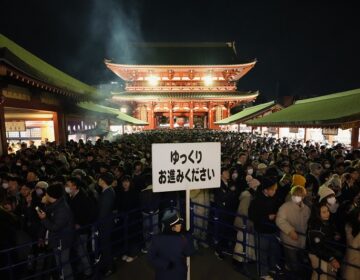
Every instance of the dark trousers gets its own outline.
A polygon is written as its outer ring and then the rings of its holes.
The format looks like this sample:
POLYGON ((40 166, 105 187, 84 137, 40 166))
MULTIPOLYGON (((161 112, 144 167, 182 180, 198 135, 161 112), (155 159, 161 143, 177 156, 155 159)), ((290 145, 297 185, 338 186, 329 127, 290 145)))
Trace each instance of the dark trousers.
POLYGON ((279 242, 276 235, 272 234, 258 233, 257 236, 257 251, 259 266, 259 272, 258 272, 260 276, 268 275, 270 270, 276 267, 280 262, 281 254, 281 248, 279 242))

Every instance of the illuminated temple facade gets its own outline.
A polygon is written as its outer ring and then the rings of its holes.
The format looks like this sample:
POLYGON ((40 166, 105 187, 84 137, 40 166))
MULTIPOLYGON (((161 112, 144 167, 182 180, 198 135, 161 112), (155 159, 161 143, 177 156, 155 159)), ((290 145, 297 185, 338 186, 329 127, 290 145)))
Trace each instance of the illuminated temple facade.
POLYGON ((135 117, 149 123, 148 129, 185 127, 192 128, 206 128, 215 129, 220 128, 214 123, 229 116, 232 107, 254 101, 259 92, 241 92, 237 90, 237 82, 253 68, 256 62, 240 63, 236 51, 234 43, 202 43, 198 44, 170 43, 143 43, 130 46, 131 53, 125 54, 119 62, 105 61, 106 66, 124 81, 123 91, 112 92, 112 101, 135 117))

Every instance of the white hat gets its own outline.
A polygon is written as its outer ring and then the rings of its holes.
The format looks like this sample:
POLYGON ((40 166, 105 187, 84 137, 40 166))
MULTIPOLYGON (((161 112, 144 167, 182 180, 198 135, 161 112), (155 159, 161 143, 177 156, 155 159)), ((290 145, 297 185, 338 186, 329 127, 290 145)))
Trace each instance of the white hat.
POLYGON ((41 181, 37 182, 37 183, 35 187, 38 187, 43 189, 47 189, 48 187, 48 183, 44 181, 41 181))
POLYGON ((320 202, 325 198, 331 195, 335 195, 335 192, 331 189, 328 187, 324 185, 322 185, 319 189, 318 193, 319 197, 319 202, 320 202))

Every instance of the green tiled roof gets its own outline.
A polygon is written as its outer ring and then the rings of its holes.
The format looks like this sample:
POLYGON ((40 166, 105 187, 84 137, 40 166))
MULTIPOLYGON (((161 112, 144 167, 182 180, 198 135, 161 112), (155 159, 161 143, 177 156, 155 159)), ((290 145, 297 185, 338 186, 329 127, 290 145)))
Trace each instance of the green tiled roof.
POLYGON ((265 116, 264 117, 246 122, 246 124, 254 126, 312 126, 316 127, 329 126, 340 126, 345 122, 360 121, 360 89, 355 89, 348 91, 298 101, 293 105, 286 108, 278 112, 265 116))
POLYGON ((253 96, 255 97, 260 93, 256 92, 239 92, 235 91, 233 92, 188 92, 190 93, 184 92, 153 92, 155 93, 147 92, 132 92, 134 93, 126 92, 113 92, 112 95, 117 98, 115 99, 122 100, 144 101, 151 100, 159 100, 163 99, 178 100, 182 100, 186 99, 193 100, 200 100, 215 99, 217 98, 234 100, 253 96))
POLYGON ((273 101, 270 102, 246 108, 239 112, 229 117, 219 121, 214 124, 221 125, 227 125, 231 123, 243 121, 254 115, 272 107, 277 104, 273 101))
POLYGON ((139 43, 137 44, 131 44, 121 52, 121 56, 116 58, 116 63, 122 64, 139 65, 214 65, 235 64, 239 64, 240 62, 236 54, 234 44, 232 43, 139 43))
POLYGON ((0 61, 3 61, 12 66, 16 69, 26 74, 35 79, 67 91, 83 95, 88 95, 93 97, 97 94, 97 90, 93 87, 86 84, 68 75, 47 63, 26 50, 15 43, 0 33, 0 61))
POLYGON ((124 113, 117 109, 100 105, 96 104, 92 102, 81 102, 76 105, 82 108, 91 111, 99 113, 103 113, 107 114, 112 115, 122 122, 134 125, 148 125, 148 123, 130 116, 124 113))

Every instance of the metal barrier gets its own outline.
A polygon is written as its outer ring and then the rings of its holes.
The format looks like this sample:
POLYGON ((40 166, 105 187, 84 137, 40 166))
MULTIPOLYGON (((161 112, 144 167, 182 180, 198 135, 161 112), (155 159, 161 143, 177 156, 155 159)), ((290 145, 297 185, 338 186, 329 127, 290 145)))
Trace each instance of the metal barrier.
MULTIPOLYGON (((90 271, 95 279, 101 279, 101 263, 104 257, 103 252, 110 249, 113 258, 117 258, 132 249, 139 254, 141 248, 145 248, 152 236, 159 231, 159 220, 161 213, 155 212, 142 215, 142 209, 139 208, 126 213, 117 213, 101 221, 80 229, 89 231, 85 239, 81 239, 77 230, 76 238, 71 247, 72 251, 77 251, 78 246, 83 246, 82 254, 70 253, 70 248, 63 248, 59 242, 57 248, 38 247, 38 242, 33 242, 6 249, 0 251, 0 279, 43 279, 47 276, 52 275, 61 279, 72 279, 76 273, 72 270, 79 263, 84 264, 88 258, 88 267, 81 267, 81 271, 90 271), (113 224, 111 231, 111 241, 104 247, 101 241, 102 237, 99 228, 106 222, 111 220, 113 224), (18 253, 26 249, 32 252, 26 259, 18 257, 18 253), (138 213, 138 219, 134 220, 128 219, 138 213), (132 232, 132 228, 137 230, 132 232)), ((262 274, 262 266, 267 264, 261 261, 275 253, 260 249, 261 240, 262 236, 253 230, 247 218, 217 207, 191 202, 191 227, 194 235, 194 239, 201 243, 214 248, 218 252, 224 252, 234 257, 238 256, 244 264, 243 273, 252 278, 256 278, 262 274), (235 227, 231 221, 236 217, 240 217, 244 223, 241 228, 235 227), (209 212, 209 216, 196 214, 196 208, 202 208, 209 212), (234 246, 240 245, 240 252, 234 252, 234 246), (198 221, 203 221, 204 226, 198 221)), ((311 273, 316 272, 318 280, 327 274, 330 279, 344 279, 339 275, 329 274, 325 271, 324 266, 320 259, 315 267, 310 262, 308 258, 309 252, 302 250, 305 262, 296 264, 300 270, 305 270, 309 278, 311 273)), ((283 269, 276 275, 277 279, 302 279, 293 277, 292 271, 283 269)), ((350 249, 360 251, 356 248, 346 247, 344 244, 336 243, 344 251, 350 249)), ((280 240, 271 238, 270 242, 276 242, 281 246, 293 247, 289 244, 280 244, 280 240)), ((342 262, 342 266, 347 265, 359 269, 358 265, 342 262)), ((284 268, 285 260, 282 256, 280 265, 284 268)), ((61 241, 62 236, 57 236, 56 240, 61 241)), ((181 202, 179 210, 183 209, 181 202)))

